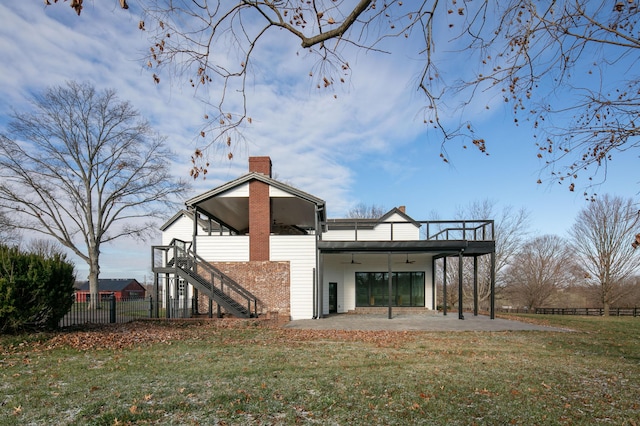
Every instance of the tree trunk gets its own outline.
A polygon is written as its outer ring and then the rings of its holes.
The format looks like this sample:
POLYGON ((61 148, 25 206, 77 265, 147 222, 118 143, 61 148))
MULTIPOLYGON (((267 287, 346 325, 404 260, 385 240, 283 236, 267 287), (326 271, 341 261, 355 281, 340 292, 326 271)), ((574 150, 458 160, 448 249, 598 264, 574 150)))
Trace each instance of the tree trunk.
POLYGON ((100 269, 99 266, 99 253, 97 249, 93 250, 90 250, 89 257, 89 287, 90 301, 87 309, 98 309, 100 305, 99 303, 100 299, 99 290, 99 281, 98 281, 100 269))

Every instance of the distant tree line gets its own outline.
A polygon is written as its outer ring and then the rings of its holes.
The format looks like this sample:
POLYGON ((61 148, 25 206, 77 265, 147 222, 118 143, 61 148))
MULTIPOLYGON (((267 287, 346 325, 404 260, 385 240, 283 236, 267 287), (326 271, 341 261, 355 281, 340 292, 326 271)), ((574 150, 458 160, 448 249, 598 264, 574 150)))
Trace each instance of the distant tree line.
MULTIPOLYGON (((632 244, 634 232, 640 221, 640 214, 633 200, 611 195, 604 195, 593 199, 578 215, 566 238, 555 235, 534 235, 529 231, 528 213, 508 207, 501 212, 494 211, 494 203, 487 201, 472 204, 459 210, 459 217, 495 218, 496 262, 496 305, 533 310, 540 307, 602 307, 606 316, 613 307, 631 307, 640 305, 640 254, 632 244)), ((489 299, 488 287, 490 283, 489 259, 480 258, 479 267, 479 300, 481 309, 488 309, 489 299)), ((473 290, 473 258, 463 260, 463 297, 466 309, 471 307, 473 290)), ((447 306, 458 306, 458 268, 447 268, 447 306)), ((442 291, 438 291, 439 305, 443 304, 442 291)), ((443 283, 440 275, 437 282, 443 283)))

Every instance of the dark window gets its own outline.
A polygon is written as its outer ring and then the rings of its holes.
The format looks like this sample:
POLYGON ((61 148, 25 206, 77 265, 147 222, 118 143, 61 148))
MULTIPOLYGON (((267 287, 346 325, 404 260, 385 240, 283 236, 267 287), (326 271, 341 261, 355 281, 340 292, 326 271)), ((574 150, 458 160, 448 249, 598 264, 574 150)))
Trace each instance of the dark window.
MULTIPOLYGON (((424 272, 394 272, 392 275, 392 306, 421 307, 425 307, 425 276, 424 272)), ((356 272, 356 307, 388 306, 389 293, 388 288, 388 273, 372 272, 356 272)))

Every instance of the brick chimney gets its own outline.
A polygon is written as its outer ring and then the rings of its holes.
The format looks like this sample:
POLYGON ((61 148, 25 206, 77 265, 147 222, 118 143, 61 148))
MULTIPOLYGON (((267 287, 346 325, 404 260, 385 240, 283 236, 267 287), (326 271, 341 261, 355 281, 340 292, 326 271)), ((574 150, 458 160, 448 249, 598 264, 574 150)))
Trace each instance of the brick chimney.
POLYGON ((272 176, 272 163, 270 157, 266 156, 260 157, 249 157, 249 172, 254 172, 261 173, 271 178, 272 176))
POLYGON ((406 214, 406 208, 403 204, 402 206, 400 206, 399 205, 398 210, 401 212, 405 214, 406 214))
MULTIPOLYGON (((271 211, 269 191, 269 187, 266 183, 254 180, 249 183, 249 223, 250 245, 250 261, 268 261, 270 257, 270 246, 269 242, 271 226, 271 211)), ((272 163, 270 157, 249 157, 249 171, 263 174, 271 178, 272 163)))

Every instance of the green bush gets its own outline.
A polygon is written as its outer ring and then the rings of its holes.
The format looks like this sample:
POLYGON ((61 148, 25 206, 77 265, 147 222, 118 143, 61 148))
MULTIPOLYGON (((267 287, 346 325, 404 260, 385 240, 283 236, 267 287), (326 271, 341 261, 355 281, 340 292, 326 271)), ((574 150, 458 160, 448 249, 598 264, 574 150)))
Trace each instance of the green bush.
POLYGON ((49 329, 57 327, 60 320, 69 310, 73 302, 74 284, 74 265, 67 261, 65 254, 55 254, 47 257, 35 254, 21 252, 18 248, 0 245, 0 333, 12 332, 24 329, 49 329))

